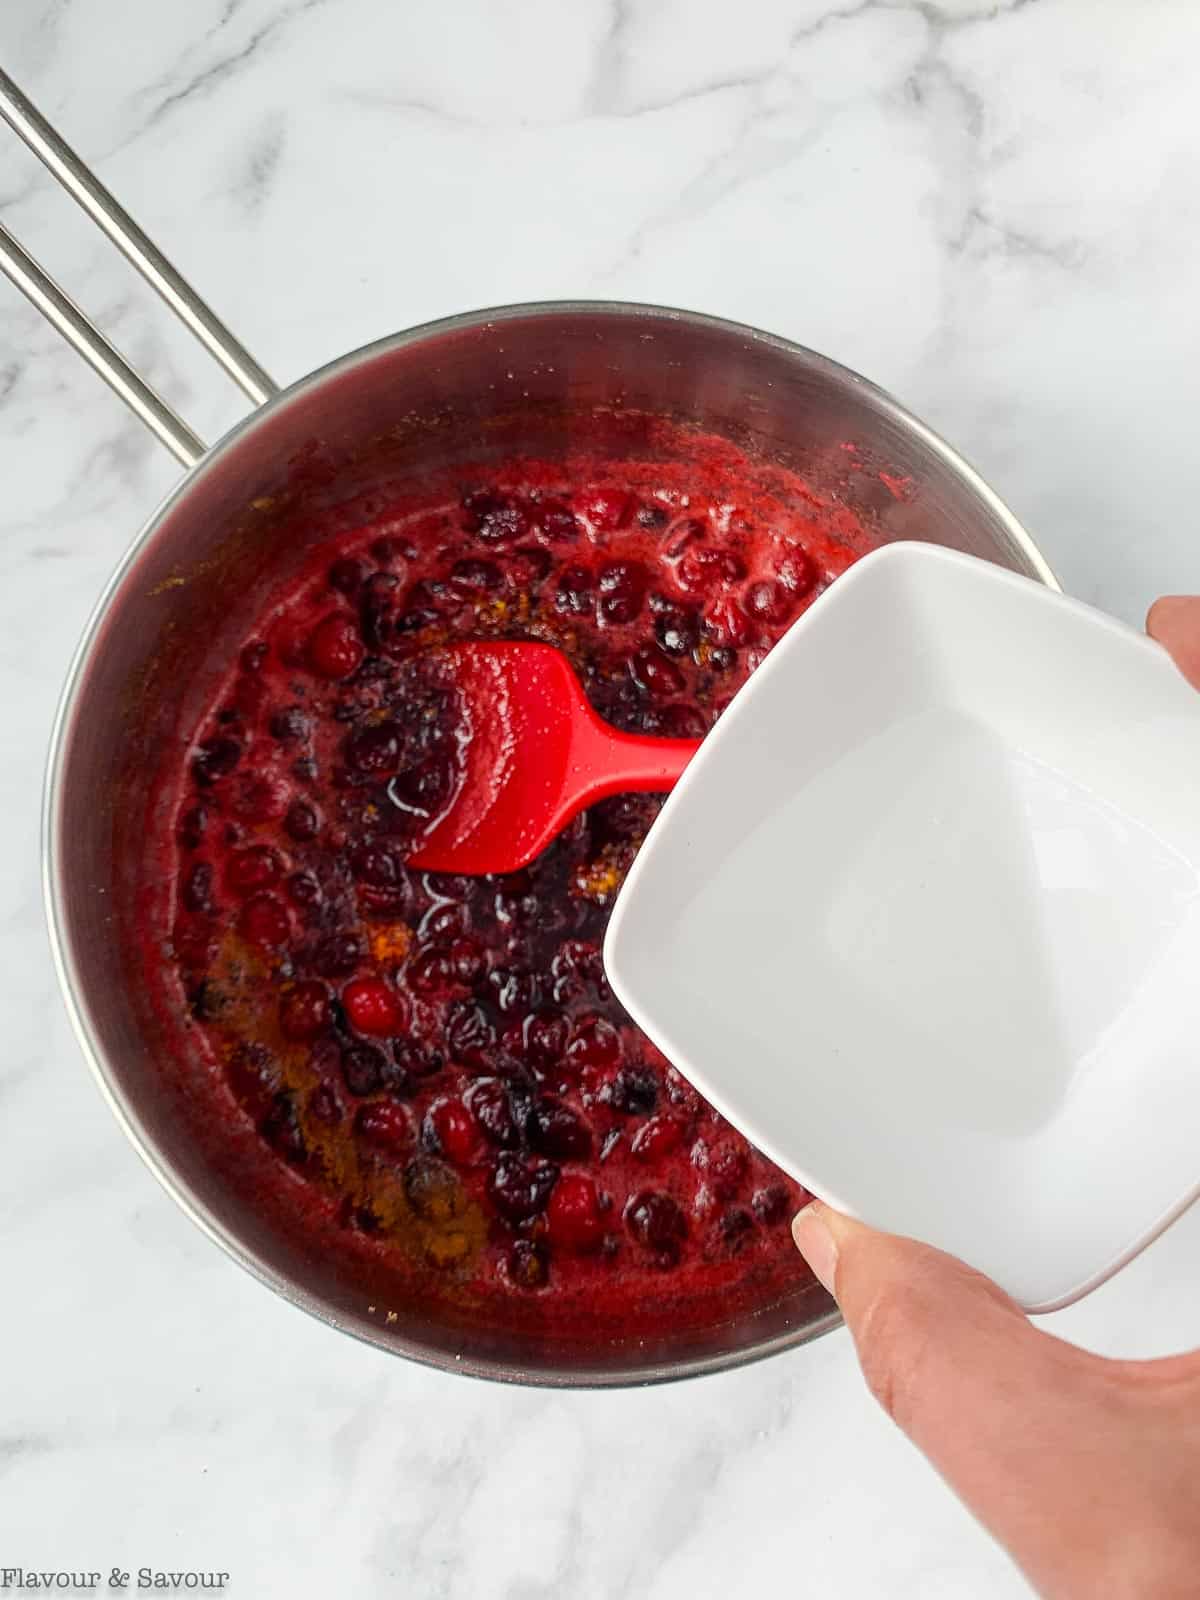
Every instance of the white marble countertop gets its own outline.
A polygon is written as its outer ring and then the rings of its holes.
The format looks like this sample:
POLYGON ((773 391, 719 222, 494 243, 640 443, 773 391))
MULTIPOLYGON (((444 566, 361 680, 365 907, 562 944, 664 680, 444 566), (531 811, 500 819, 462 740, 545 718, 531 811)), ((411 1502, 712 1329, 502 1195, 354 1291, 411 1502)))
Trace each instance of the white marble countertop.
MULTIPOLYGON (((1200 587, 1195 431, 1200 409, 1200 138, 1194 110, 1200 10, 1182 0, 749 1, 736 7, 695 0, 445 0, 421 7, 370 0, 126 0, 119 6, 8 0, 0 17, 0 58, 282 381, 393 328, 467 307, 552 296, 611 296, 682 304, 755 322, 820 349, 883 382, 960 446, 1025 519, 1069 590, 1136 621, 1157 591, 1200 587)), ((132 1153, 88 1078, 54 989, 38 891, 37 811, 46 732, 70 650, 103 579, 175 473, 171 462, 0 280, 0 497, 4 1043, 0 1059, 0 1567, 225 1569, 231 1594, 695 1600, 707 1596, 1016 1597, 1021 1580, 864 1395, 845 1334, 736 1374, 654 1391, 572 1395, 514 1391, 426 1372, 341 1338, 258 1288, 185 1220, 132 1153)), ((237 395, 5 130, 0 138, 2 216, 208 437, 239 415, 237 395)), ((1200 1344, 1199 1210, 1056 1327, 1102 1351, 1145 1354, 1200 1344)))

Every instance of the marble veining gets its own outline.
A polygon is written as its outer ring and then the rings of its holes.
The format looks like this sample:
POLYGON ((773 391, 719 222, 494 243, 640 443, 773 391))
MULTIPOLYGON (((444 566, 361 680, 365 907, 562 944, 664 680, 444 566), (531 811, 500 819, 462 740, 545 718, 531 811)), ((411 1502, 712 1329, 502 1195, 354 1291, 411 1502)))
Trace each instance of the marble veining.
MULTIPOLYGON (((281 381, 389 330, 468 307, 567 294, 657 300, 742 318, 819 348, 888 386, 962 448, 1027 522, 1069 590, 1136 621, 1156 592, 1200 588, 1194 478, 1200 327, 1200 140, 1193 109, 1200 11, 1174 0, 751 1, 735 8, 686 0, 450 0, 422 8, 356 0, 195 0, 187 6, 10 0, 0 15, 0 57, 281 381)), ((7 287, 0 282, 0 682, 4 683, 0 953, 6 1041, 0 1056, 0 1258, 5 1315, 0 1385, 0 1566, 227 1568, 231 1594, 687 1600, 734 1595, 1017 1597, 1021 1580, 864 1395, 844 1334, 743 1372, 659 1391, 569 1395, 511 1391, 421 1371, 345 1340, 263 1292, 192 1228, 138 1163, 87 1077, 54 989, 38 893, 38 799, 47 730, 74 639, 121 550, 176 476, 173 464, 7 287)), ((13 138, 0 135, 0 214, 199 431, 216 438, 245 403, 13 138)), ((1141 1355, 1200 1344, 1199 1215, 1188 1216, 1108 1286, 1052 1324, 1099 1350, 1141 1355)))

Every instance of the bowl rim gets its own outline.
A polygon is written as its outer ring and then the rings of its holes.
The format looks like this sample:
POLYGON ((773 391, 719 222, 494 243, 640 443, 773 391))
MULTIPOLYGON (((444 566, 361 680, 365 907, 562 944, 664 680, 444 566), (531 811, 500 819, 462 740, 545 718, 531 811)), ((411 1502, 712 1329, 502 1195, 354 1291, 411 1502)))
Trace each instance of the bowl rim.
POLYGON ((160 1151, 142 1122, 135 1104, 119 1084, 91 1022, 68 933, 59 842, 66 752, 79 691, 111 605, 145 547, 203 476, 217 469, 232 448, 270 417, 369 362, 449 333, 487 330, 508 322, 570 317, 666 322, 709 330, 766 347, 824 377, 862 392, 900 429, 918 438, 997 520, 1043 585, 1059 590, 1058 580, 1026 529, 980 475, 952 446, 887 392, 852 369, 794 341, 727 318, 658 304, 601 299, 567 299, 514 303, 457 313, 392 333, 343 354, 295 380, 237 422, 188 468, 143 521, 94 603, 72 655, 51 725, 41 807, 41 859, 43 900, 53 964, 70 1024, 92 1075, 119 1126, 152 1174, 190 1220, 236 1263, 284 1299, 324 1323, 367 1344, 438 1370, 543 1388, 615 1388, 643 1386, 736 1369, 814 1340, 843 1323, 835 1305, 819 1316, 741 1349, 618 1368, 527 1369, 490 1357, 457 1355, 365 1322, 359 1326, 265 1260, 214 1215, 160 1151))

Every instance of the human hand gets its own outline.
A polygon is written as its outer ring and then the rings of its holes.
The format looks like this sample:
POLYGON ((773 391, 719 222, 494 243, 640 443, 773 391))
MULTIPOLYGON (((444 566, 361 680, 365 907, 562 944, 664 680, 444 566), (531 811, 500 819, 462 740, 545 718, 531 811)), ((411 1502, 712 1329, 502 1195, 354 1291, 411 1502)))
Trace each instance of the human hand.
MULTIPOLYGON (((852 1335, 867 1384, 885 1409, 1048 1600, 1192 1600, 1200 1593, 1200 1352, 1154 1361, 1109 1361, 1037 1329, 998 1287, 954 1258, 914 1241, 881 1234, 814 1201, 794 1220, 793 1237, 817 1276, 837 1299, 852 1335)), ((1167 597, 1153 606, 1146 625, 1200 690, 1200 597, 1167 597)))

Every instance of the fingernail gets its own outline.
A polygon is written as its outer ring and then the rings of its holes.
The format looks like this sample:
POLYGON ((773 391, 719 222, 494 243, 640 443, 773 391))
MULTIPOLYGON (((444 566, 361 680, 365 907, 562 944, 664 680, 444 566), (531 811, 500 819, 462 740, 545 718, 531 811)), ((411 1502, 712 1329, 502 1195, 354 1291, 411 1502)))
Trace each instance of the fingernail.
POLYGON ((795 1243, 819 1282, 831 1294, 835 1293, 835 1284, 838 1255, 836 1241, 824 1218, 824 1208, 820 1202, 813 1201, 806 1206, 793 1218, 792 1235, 795 1243))

